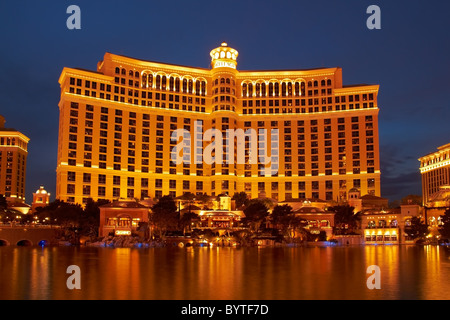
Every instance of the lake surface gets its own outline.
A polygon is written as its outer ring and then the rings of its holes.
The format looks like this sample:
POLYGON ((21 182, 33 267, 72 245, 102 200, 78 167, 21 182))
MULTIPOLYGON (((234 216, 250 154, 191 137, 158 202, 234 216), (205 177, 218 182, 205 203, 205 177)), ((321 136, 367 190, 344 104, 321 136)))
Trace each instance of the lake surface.
POLYGON ((154 248, 140 249, 134 248, 56 247, 41 248, 37 247, 0 247, 0 299, 31 300, 90 299, 137 300, 225 300, 331 300, 344 299, 348 300, 407 299, 433 300, 450 298, 450 251, 438 246, 395 246, 264 248, 154 248), (368 290, 366 283, 368 277, 367 268, 372 265, 379 265, 381 273, 381 289, 368 290), (80 269, 81 289, 69 290, 65 282, 72 275, 66 272, 69 265, 77 265, 80 269))

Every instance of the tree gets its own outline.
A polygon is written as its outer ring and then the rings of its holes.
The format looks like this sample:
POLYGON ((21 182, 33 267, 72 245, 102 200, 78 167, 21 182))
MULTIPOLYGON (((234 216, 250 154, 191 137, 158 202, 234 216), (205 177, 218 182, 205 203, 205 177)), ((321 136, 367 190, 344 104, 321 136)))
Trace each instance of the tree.
POLYGON ((181 215, 179 223, 180 229, 183 230, 183 234, 186 230, 186 229, 190 230, 191 228, 192 220, 197 218, 198 216, 196 213, 189 211, 181 215))
POLYGON ((5 196, 1 194, 0 195, 0 212, 3 211, 5 211, 7 208, 7 201, 5 196))
POLYGON ((207 209, 211 209, 213 207, 212 202, 212 197, 207 195, 208 194, 204 193, 200 195, 197 195, 196 200, 200 202, 202 205, 202 209, 207 210, 207 209))
POLYGON ((420 217, 412 217, 410 226, 406 226, 405 229, 405 233, 412 239, 416 239, 425 237, 428 233, 428 226, 424 223, 420 217))
POLYGON ((57 199, 46 206, 42 208, 37 211, 37 215, 39 219, 51 225, 55 224, 59 225, 62 237, 74 244, 79 244, 79 240, 83 217, 84 212, 81 206, 77 204, 67 203, 58 199, 57 199))
POLYGON ((444 215, 439 216, 441 217, 442 226, 439 229, 439 231, 443 238, 450 239, 450 209, 447 209, 444 214, 444 215))
POLYGON ((80 205, 76 204, 67 203, 58 199, 57 199, 48 205, 37 211, 38 216, 40 220, 46 221, 50 224, 57 224, 63 227, 79 227, 82 218, 83 210, 80 205))
POLYGON ((352 232, 357 229, 360 218, 359 214, 354 214, 354 207, 347 205, 342 205, 340 206, 329 207, 328 210, 329 211, 335 212, 335 217, 334 217, 336 233, 339 234, 348 234, 352 232))
POLYGON ((92 198, 88 198, 82 215, 80 221, 81 234, 92 237, 96 237, 98 234, 98 230, 100 222, 100 211, 99 207, 106 204, 110 203, 110 201, 105 199, 100 199, 95 202, 92 198))
POLYGON ((244 207, 246 207, 249 203, 250 200, 249 199, 246 193, 247 192, 242 191, 241 192, 237 192, 233 195, 232 200, 234 200, 236 205, 237 210, 238 209, 244 207))
POLYGON ((305 235, 307 231, 303 228, 307 225, 304 220, 294 214, 291 206, 286 204, 279 206, 280 205, 275 206, 271 214, 273 223, 281 230, 281 234, 286 237, 290 240, 294 237, 299 233, 305 235))
POLYGON ((171 196, 163 196, 152 208, 152 213, 150 216, 150 220, 159 232, 160 238, 161 238, 165 235, 167 231, 172 231, 177 229, 179 220, 179 214, 177 211, 177 207, 175 202, 171 196))
POLYGON ((244 210, 245 217, 244 220, 250 227, 251 231, 258 231, 262 223, 268 215, 269 214, 267 206, 261 201, 257 200, 252 200, 250 203, 244 210))

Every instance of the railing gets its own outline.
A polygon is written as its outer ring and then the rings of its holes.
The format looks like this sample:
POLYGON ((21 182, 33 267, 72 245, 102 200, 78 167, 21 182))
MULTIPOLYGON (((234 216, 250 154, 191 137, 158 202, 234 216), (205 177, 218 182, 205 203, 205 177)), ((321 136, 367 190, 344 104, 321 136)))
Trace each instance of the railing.
POLYGON ((4 223, 0 223, 0 228, 40 228, 44 229, 61 228, 61 226, 57 225, 53 225, 35 224, 18 224, 4 223))
POLYGON ((366 229, 399 229, 399 226, 368 226, 366 227, 364 228, 366 229))

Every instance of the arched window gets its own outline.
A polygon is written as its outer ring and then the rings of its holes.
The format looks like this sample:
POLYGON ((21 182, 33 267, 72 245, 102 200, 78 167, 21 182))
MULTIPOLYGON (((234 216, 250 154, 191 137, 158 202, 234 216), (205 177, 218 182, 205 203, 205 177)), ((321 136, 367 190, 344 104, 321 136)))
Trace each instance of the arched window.
POLYGON ((126 69, 123 68, 121 71, 122 75, 126 75, 126 69))
POLYGON ((249 83, 248 86, 248 96, 251 97, 253 96, 253 87, 252 83, 249 83))
POLYGON ((162 76, 158 75, 156 77, 156 89, 160 89, 161 85, 161 77, 162 76))
POLYGON ((135 77, 138 78, 139 78, 139 73, 137 70, 135 73, 135 77))
POLYGON ((187 79, 183 79, 183 92, 186 93, 187 91, 187 79))
POLYGON ((230 84, 230 79, 228 77, 226 80, 226 84, 230 84))
POLYGON ((279 90, 280 88, 279 89, 279 84, 277 81, 274 86, 274 92, 275 96, 279 96, 279 90))
POLYGON ((242 94, 245 98, 247 95, 247 83, 244 83, 242 86, 242 94))
POLYGON ((301 84, 301 96, 305 96, 306 95, 305 84, 303 81, 301 84))
POLYGON ((295 95, 298 96, 300 95, 300 86, 299 82, 295 82, 294 88, 295 92, 295 95))
POLYGON ((287 83, 283 82, 281 88, 282 86, 282 91, 281 89, 282 93, 281 91, 282 96, 286 96, 286 88, 287 90, 286 85, 286 84, 287 83))
POLYGON ((147 74, 145 73, 143 73, 142 80, 142 87, 145 88, 147 87, 147 74))
POLYGON ((167 80, 166 76, 162 76, 162 90, 165 90, 166 88, 166 84, 167 80))
POLYGON ((261 89, 260 91, 261 84, 260 83, 256 83, 255 88, 255 90, 256 96, 260 96, 261 89))
POLYGON ((133 70, 129 70, 129 76, 133 77, 134 73, 133 70))
POLYGON ((288 96, 292 96, 293 95, 292 92, 292 84, 290 81, 287 85, 287 94, 288 96))
POLYGON ((148 76, 148 87, 151 88, 152 88, 153 84, 153 76, 154 75, 150 74, 148 76))
POLYGON ((332 83, 331 79, 328 79, 327 81, 327 85, 330 86, 332 85, 332 83))
POLYGON ((193 92, 193 80, 191 79, 189 79, 188 86, 188 91, 191 95, 193 92))
POLYGON ((195 83, 195 91, 196 95, 200 95, 200 81, 197 80, 195 83))
POLYGON ((116 74, 120 74, 120 69, 121 68, 117 67, 116 66, 115 71, 116 74))
POLYGON ((321 86, 326 86, 326 81, 325 80, 321 80, 321 86))
POLYGON ((202 81, 201 84, 201 90, 202 96, 206 96, 206 81, 202 81))
POLYGON ((271 83, 269 83, 269 96, 273 96, 274 89, 274 85, 271 81, 271 83))
POLYGON ((176 92, 180 92, 180 80, 181 79, 177 78, 175 80, 175 90, 176 92))
POLYGON ((261 94, 264 98, 266 95, 266 85, 267 84, 263 83, 261 85, 261 94))
POLYGON ((223 84, 225 83, 225 78, 221 78, 220 83, 223 84))
POLYGON ((171 76, 169 79, 169 89, 170 91, 174 91, 174 78, 171 76))
POLYGON ((314 87, 318 87, 318 82, 316 79, 314 82, 314 87))

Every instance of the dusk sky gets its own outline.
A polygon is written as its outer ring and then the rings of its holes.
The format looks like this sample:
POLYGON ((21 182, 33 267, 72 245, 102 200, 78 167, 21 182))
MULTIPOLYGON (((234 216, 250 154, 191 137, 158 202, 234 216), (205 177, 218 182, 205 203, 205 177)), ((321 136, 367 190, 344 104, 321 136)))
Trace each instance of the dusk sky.
POLYGON ((239 51, 238 70, 257 70, 306 69, 324 67, 342 67, 344 85, 361 84, 380 84, 378 100, 382 195, 391 201, 398 200, 409 194, 421 194, 421 182, 418 158, 450 142, 450 2, 439 0, 423 1, 365 1, 361 0, 271 1, 136 1, 17 1, 5 0, 0 3, 1 48, 0 53, 0 114, 6 118, 6 125, 22 132, 30 138, 27 167, 26 194, 27 203, 31 203, 33 194, 42 184, 51 194, 54 201, 56 182, 56 170, 60 89, 58 79, 64 67, 84 68, 94 71, 106 52, 147 60, 197 67, 210 68, 209 52, 223 41, 239 51), (366 25, 368 6, 375 4, 381 8, 381 30, 369 30, 366 25), (70 30, 66 27, 67 9, 71 5, 78 5, 81 10, 81 30, 70 30))

